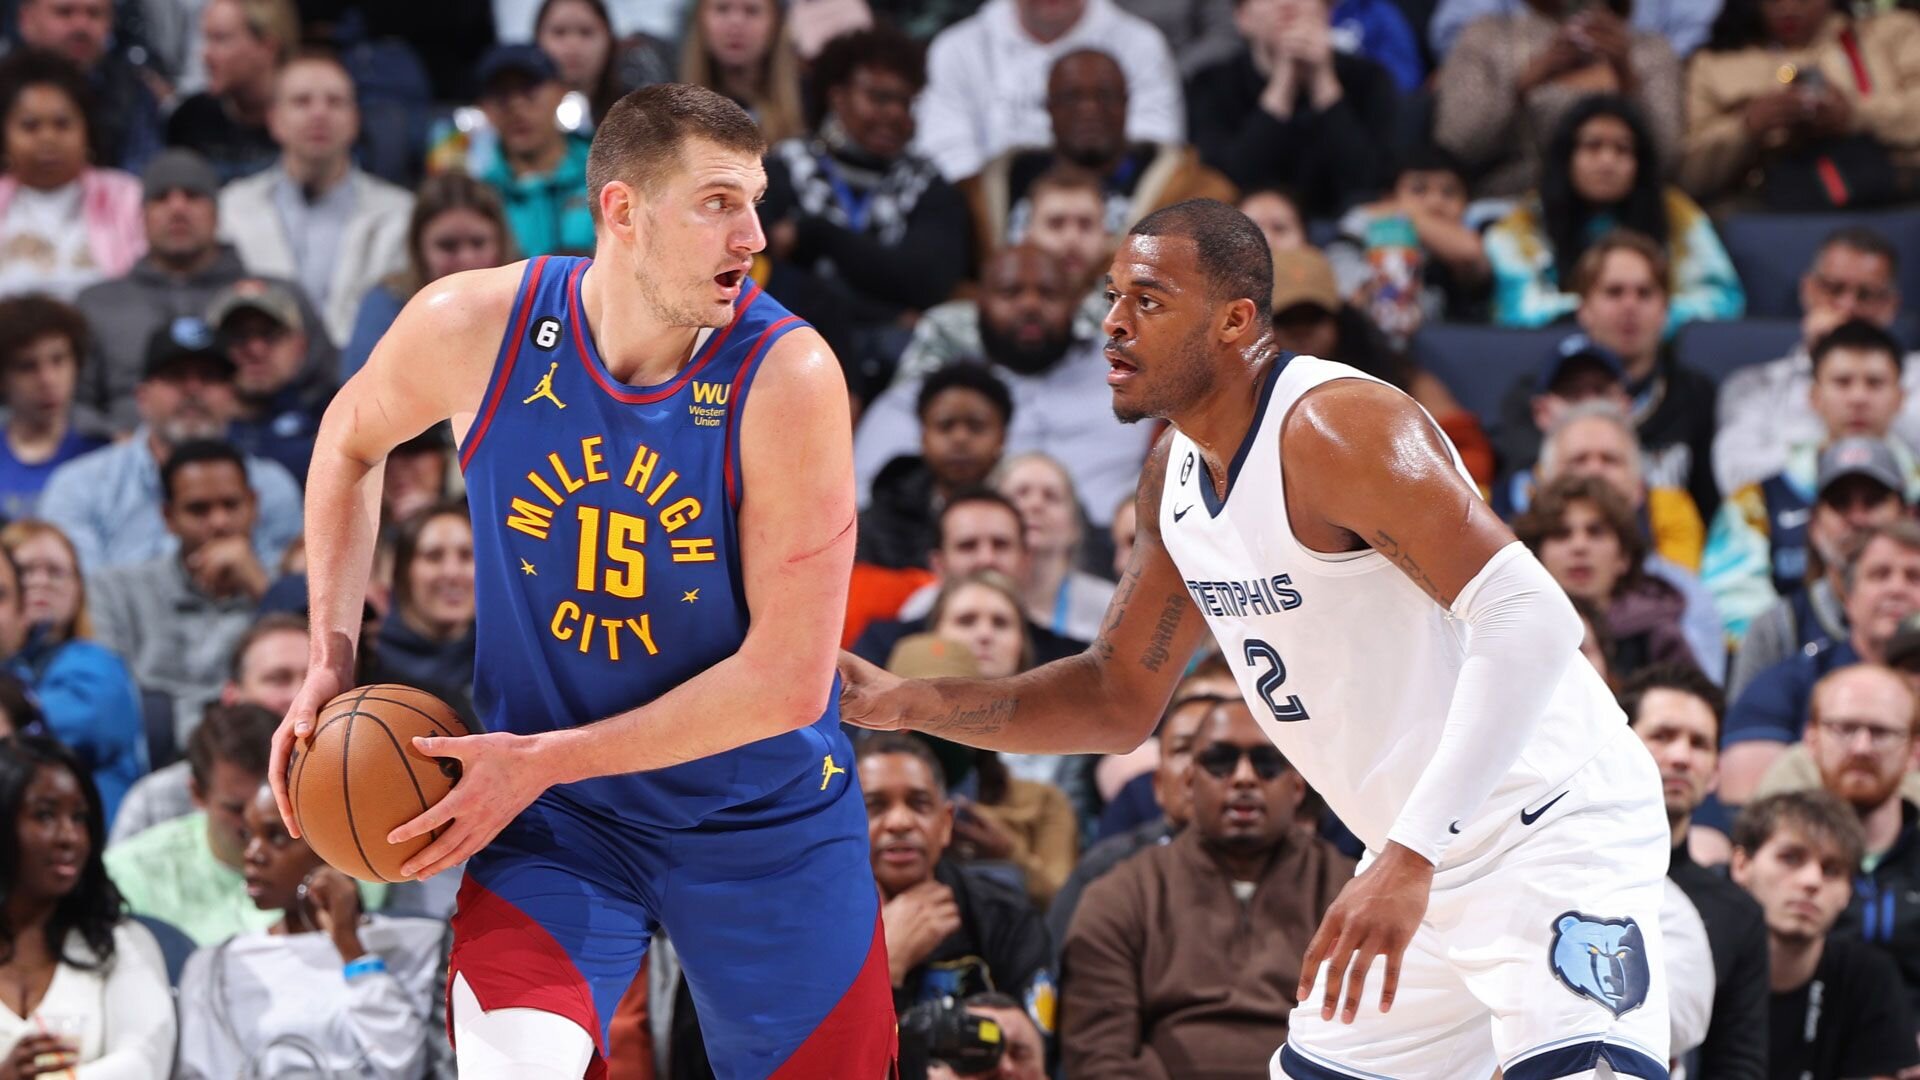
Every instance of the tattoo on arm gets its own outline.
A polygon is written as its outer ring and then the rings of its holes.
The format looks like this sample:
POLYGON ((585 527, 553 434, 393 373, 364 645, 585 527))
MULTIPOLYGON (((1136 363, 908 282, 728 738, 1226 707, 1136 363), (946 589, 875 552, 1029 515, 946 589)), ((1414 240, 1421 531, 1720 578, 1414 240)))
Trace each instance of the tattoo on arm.
POLYGON ((1112 641, 1112 635, 1124 620, 1126 611, 1138 585, 1140 575, 1137 565, 1129 567, 1111 600, 1100 631, 1092 645, 1092 651, 1101 662, 1111 661, 1114 651, 1112 641))
POLYGON ((1018 698, 1013 696, 990 699, 971 708, 957 706, 945 716, 934 719, 923 728, 927 733, 954 737, 961 741, 970 736, 992 735, 999 733, 1012 718, 1018 706, 1018 698))
POLYGON ((1176 593, 1168 595, 1163 605, 1147 648, 1141 658, 1141 666, 1150 672, 1157 673, 1165 662, 1170 658, 1172 642, 1179 629, 1185 610, 1186 596, 1176 593))
POLYGON ((1392 561, 1417 585, 1438 602, 1445 606, 1447 602, 1439 588, 1398 541, 1383 530, 1377 530, 1372 546, 1392 561))

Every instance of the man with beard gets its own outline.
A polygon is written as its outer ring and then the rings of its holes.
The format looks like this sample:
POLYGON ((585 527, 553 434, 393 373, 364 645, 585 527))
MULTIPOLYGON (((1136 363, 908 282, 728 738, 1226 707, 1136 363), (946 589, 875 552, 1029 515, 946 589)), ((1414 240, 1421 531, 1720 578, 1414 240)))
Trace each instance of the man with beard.
POLYGON ((989 162, 978 175, 962 182, 961 188, 972 207, 983 259, 1001 246, 1025 235, 1033 215, 1029 189, 1037 178, 1064 163, 1097 176, 1104 196, 1105 232, 1119 236, 1147 213, 1190 198, 1212 198, 1231 203, 1238 196, 1233 183, 1201 162, 1195 149, 1188 145, 1129 140, 1127 132, 1128 87, 1125 72, 1114 57, 1102 49, 1084 48, 1066 54, 1053 63, 1048 79, 1046 102, 1053 139, 1052 147, 1015 149, 989 162))
POLYGON ((1856 876, 1852 901, 1836 926, 1837 933, 1858 938, 1885 951, 1900 969, 1912 1015, 1920 1017, 1920 809, 1901 795, 1900 786, 1913 757, 1915 716, 1920 700, 1904 676, 1889 668, 1862 663, 1833 672, 1815 686, 1805 743, 1819 771, 1821 787, 1854 808, 1865 832, 1865 850, 1856 876))
MULTIPOLYGON (((161 468, 176 448, 191 441, 224 439, 239 409, 233 362, 218 346, 214 332, 197 318, 179 318, 159 328, 149 342, 142 380, 135 398, 141 425, 130 438, 93 451, 61 466, 50 476, 39 505, 39 516, 59 527, 72 542, 84 572, 89 575, 105 567, 145 561, 171 552, 177 544, 162 522, 161 468)), ((303 512, 299 485, 283 466, 265 459, 247 457, 246 478, 258 504, 251 535, 255 553, 262 563, 271 567, 302 530, 303 512)))
POLYGON ((1697 1075, 1718 1080, 1758 1080, 1765 1075, 1765 1040, 1768 1015, 1767 930, 1762 911, 1749 895, 1719 873, 1701 866, 1690 854, 1688 839, 1693 814, 1716 784, 1719 731, 1725 703, 1717 687, 1699 671, 1682 665, 1656 665, 1637 672, 1623 687, 1619 701, 1632 729, 1646 745, 1659 767, 1673 846, 1667 876, 1697 911, 1706 933, 1714 978, 1711 1012, 1696 1064, 1697 1075))
MULTIPOLYGON (((1012 391, 1013 409, 1005 443, 1006 457, 1037 450, 1069 465, 1083 502, 1091 513, 1105 514, 1131 491, 1150 445, 1152 432, 1140 426, 1123 426, 1109 409, 1106 377, 1109 368, 1097 340, 1076 339, 1071 330, 1075 289, 1060 261, 1029 244, 1001 251, 986 267, 977 306, 981 357, 1012 391)), ((866 412, 855 442, 855 473, 862 492, 868 492, 884 464, 918 446, 919 424, 915 407, 924 374, 904 371, 866 412)))
POLYGON ((1186 775, 1192 824, 1169 843, 1143 851, 1088 887, 1065 939, 1062 961, 1062 1049, 1066 1073, 1073 1076, 1205 1076, 1228 1080, 1266 1080, 1270 1048, 1284 1041, 1306 941, 1352 872, 1353 863, 1294 821, 1307 787, 1263 733, 1245 702, 1236 699, 1216 703, 1203 720, 1186 775))
POLYGON ((1920 609, 1920 526, 1910 520, 1900 520, 1867 532, 1843 575, 1845 608, 1850 632, 1845 640, 1796 654, 1759 674, 1735 702, 1725 725, 1719 801, 1737 806, 1747 801, 1776 762, 1804 733, 1814 686, 1829 673, 1860 662, 1885 664, 1886 648, 1903 620, 1920 609))

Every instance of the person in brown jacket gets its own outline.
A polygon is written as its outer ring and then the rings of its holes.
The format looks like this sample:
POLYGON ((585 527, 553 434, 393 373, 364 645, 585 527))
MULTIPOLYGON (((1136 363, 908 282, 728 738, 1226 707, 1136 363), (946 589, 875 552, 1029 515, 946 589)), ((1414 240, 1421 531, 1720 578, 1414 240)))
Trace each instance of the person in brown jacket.
POLYGON ((1294 821, 1306 785, 1262 732, 1245 703, 1235 700, 1216 705, 1203 722, 1188 775, 1193 823, 1170 843, 1143 851, 1088 887, 1066 937, 1061 973, 1062 1051, 1066 1076, 1106 1080, 1267 1080, 1269 1060, 1285 1038, 1304 951, 1322 916, 1353 872, 1353 863, 1294 821))
POLYGON ((1678 180, 1694 197, 1719 209, 1756 194, 1771 164, 1831 141, 1864 135, 1884 149, 1894 164, 1911 172, 1920 169, 1920 14, 1896 10, 1856 20, 1830 0, 1814 0, 1809 10, 1768 7, 1757 0, 1731 0, 1715 25, 1713 40, 1692 58, 1687 80, 1687 132, 1678 180))
POLYGON ((1046 97, 1053 139, 1052 147, 1016 149, 989 161, 979 174, 958 184, 973 210, 980 265, 996 251, 1025 237, 1031 218, 1028 190, 1040 176, 1063 165, 1098 177, 1106 196, 1106 233, 1119 237, 1147 213, 1191 198, 1212 198, 1232 203, 1238 191, 1226 177, 1201 162, 1194 147, 1127 140, 1128 91, 1125 73, 1112 54, 1085 48, 1060 57, 1050 70, 1046 97))

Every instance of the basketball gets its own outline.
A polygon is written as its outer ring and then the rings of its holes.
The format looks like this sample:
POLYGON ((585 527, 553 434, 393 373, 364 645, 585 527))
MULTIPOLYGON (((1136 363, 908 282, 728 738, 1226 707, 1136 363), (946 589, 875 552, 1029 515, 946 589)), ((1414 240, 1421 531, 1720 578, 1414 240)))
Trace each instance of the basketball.
POLYGON ((302 837, 332 867, 354 878, 371 882, 402 882, 401 866, 439 836, 442 829, 396 846, 385 840, 390 831, 419 815, 446 795, 458 778, 457 762, 424 757, 412 746, 414 736, 457 737, 469 731, 450 707, 432 695, 405 685, 381 684, 355 688, 336 697, 319 711, 313 735, 295 744, 288 765, 288 793, 302 837))

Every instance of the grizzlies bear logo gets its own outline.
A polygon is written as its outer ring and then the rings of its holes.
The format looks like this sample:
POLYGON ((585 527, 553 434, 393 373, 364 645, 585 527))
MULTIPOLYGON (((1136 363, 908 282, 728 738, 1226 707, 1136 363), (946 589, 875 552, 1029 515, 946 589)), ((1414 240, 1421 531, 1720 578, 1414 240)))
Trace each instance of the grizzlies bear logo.
POLYGON ((1649 990, 1650 972, 1640 928, 1632 918, 1606 919, 1570 911, 1554 919, 1555 934, 1550 951, 1550 962, 1553 972, 1573 993, 1591 999, 1619 1017, 1644 1003, 1649 990))

